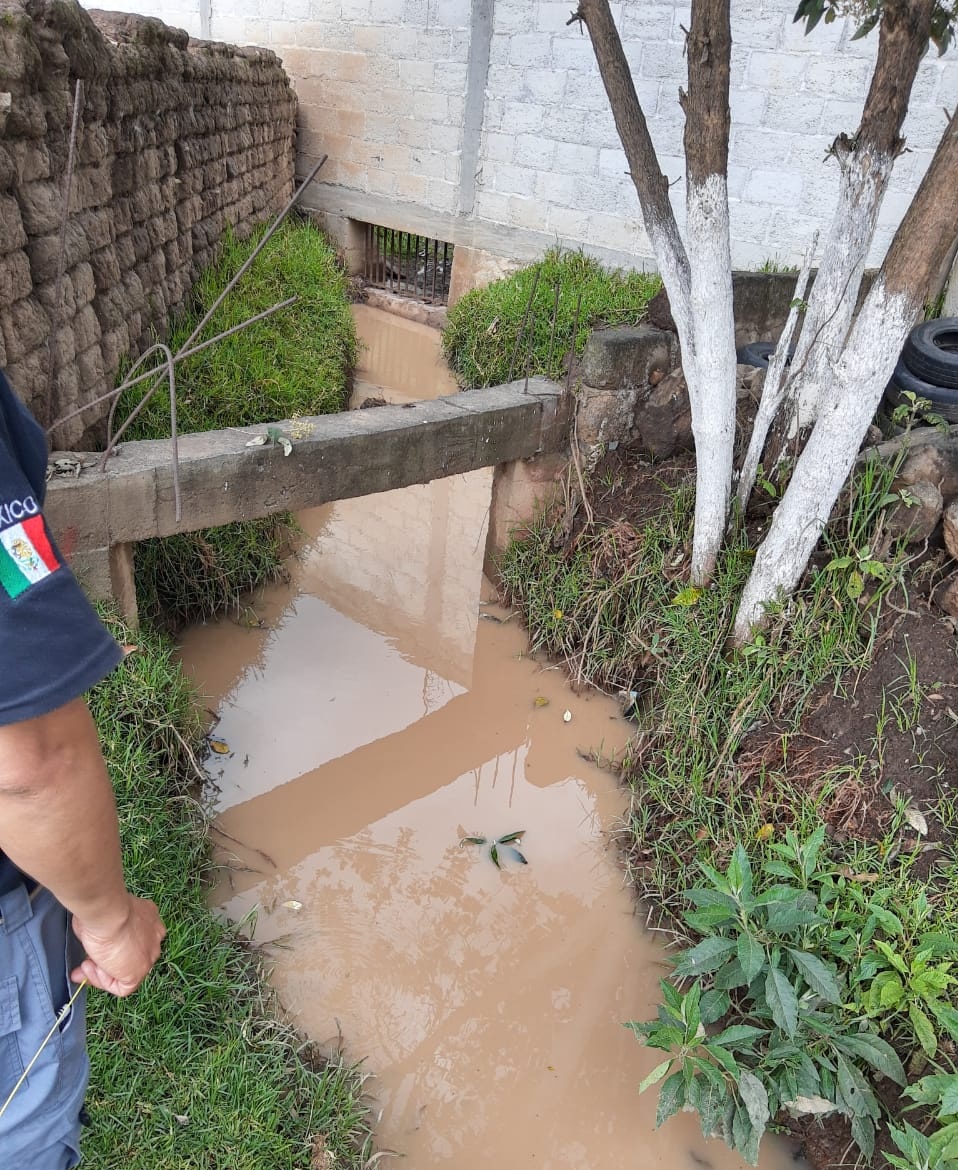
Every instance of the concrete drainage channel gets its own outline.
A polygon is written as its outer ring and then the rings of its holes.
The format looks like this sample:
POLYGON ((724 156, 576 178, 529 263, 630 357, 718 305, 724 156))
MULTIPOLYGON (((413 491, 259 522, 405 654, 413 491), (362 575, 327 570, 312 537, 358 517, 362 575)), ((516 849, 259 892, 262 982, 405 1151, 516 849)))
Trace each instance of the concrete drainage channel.
MULTIPOLYGON (((416 1170, 483 1170, 490 1165, 632 1170, 636 1164, 740 1168, 740 1161, 718 1142, 705 1143, 691 1115, 654 1130, 655 1095, 635 1092, 655 1060, 621 1025, 652 1012, 664 958, 658 944, 642 934, 607 840, 624 802, 612 775, 581 758, 592 749, 608 758, 624 746, 630 731, 613 700, 571 693, 562 672, 530 656, 518 619, 495 602, 482 570, 493 473, 487 468, 300 513, 306 539, 290 565, 291 583, 251 599, 246 626, 224 622, 193 629, 183 638, 182 661, 219 717, 215 733, 230 749, 210 766, 218 789, 225 872, 214 901, 235 921, 257 908, 255 939, 274 960, 274 983, 301 1026, 318 1042, 333 1042, 341 1028, 350 1059, 363 1060, 376 1113, 378 1146, 405 1156, 416 1170), (459 844, 465 836, 507 837, 520 831, 526 866, 504 852, 498 869, 486 846, 459 844)), ((435 331, 356 306, 365 349, 362 388, 402 403, 413 394, 448 392, 435 331)), ((790 1150, 772 1143, 762 1150, 765 1170, 793 1165, 790 1150)), ((400 405, 356 414, 379 416, 400 405)))

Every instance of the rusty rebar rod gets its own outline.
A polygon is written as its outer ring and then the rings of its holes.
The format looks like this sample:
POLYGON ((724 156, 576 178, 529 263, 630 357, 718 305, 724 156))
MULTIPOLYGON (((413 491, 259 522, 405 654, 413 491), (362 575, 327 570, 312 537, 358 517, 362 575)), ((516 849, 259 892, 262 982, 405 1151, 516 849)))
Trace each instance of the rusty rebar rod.
MULTIPOLYGON (((268 308, 248 319, 186 350, 179 352, 173 356, 174 364, 178 364, 232 335, 270 316, 276 312, 297 302, 299 296, 293 296, 268 308)), ((163 371, 158 366, 132 378, 128 377, 123 383, 108 392, 93 399, 58 419, 45 431, 49 435, 61 425, 82 414, 94 406, 112 399, 117 400, 124 391, 152 377, 162 376, 163 371)))
POLYGON ((536 269, 532 285, 519 331, 517 335, 508 373, 507 382, 512 382, 516 361, 526 328, 541 273, 541 264, 536 269))
MULTIPOLYGON (((328 155, 324 154, 278 215, 267 231, 257 243, 250 255, 233 276, 183 344, 178 352, 182 352, 190 347, 225 299, 249 269, 269 240, 286 218, 328 159, 328 155)), ((111 410, 107 445, 100 463, 101 470, 105 470, 109 457, 120 438, 135 418, 160 382, 156 382, 147 393, 132 415, 128 417, 115 435, 111 434, 113 416, 116 410, 111 410)))

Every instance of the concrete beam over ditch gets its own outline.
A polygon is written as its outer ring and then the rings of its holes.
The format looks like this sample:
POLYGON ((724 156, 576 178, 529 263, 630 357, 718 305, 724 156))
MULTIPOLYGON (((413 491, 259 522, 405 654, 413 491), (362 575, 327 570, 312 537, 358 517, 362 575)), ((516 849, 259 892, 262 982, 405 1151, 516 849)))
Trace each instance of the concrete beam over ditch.
POLYGON ((542 378, 532 379, 428 401, 326 415, 275 424, 292 441, 293 451, 287 458, 279 445, 246 446, 270 424, 184 435, 179 439, 179 473, 183 515, 178 523, 175 515, 171 442, 163 440, 124 443, 103 472, 96 467, 85 468, 78 478, 54 477, 49 484, 45 514, 61 547, 92 596, 122 598, 129 595, 128 564, 132 559, 117 552, 147 538, 201 529, 403 487, 488 466, 506 464, 566 449, 571 408, 560 387, 542 378))

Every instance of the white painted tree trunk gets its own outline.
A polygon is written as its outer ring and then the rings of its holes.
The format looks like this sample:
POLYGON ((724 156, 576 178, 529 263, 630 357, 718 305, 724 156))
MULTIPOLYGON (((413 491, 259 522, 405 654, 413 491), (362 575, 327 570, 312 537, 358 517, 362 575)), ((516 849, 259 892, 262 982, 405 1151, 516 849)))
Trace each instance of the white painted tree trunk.
POLYGON ((806 252, 795 290, 795 300, 790 308, 782 334, 768 367, 747 451, 742 464, 738 487, 738 501, 742 514, 746 510, 770 429, 779 412, 786 395, 787 354, 797 323, 799 311, 798 304, 804 299, 810 276, 812 261, 817 247, 818 233, 815 232, 806 252))
POLYGON ((725 533, 732 483, 736 398, 736 365, 727 184, 725 175, 711 174, 702 183, 687 183, 687 237, 690 262, 690 311, 694 334, 692 355, 683 354, 683 366, 689 393, 696 452, 696 490, 691 573, 692 583, 703 587, 711 578, 725 533))
POLYGON ((742 596, 733 635, 736 642, 748 641, 755 627, 763 623, 767 605, 793 592, 825 527, 833 507, 851 471, 865 433, 878 405, 918 310, 913 297, 901 293, 888 295, 881 276, 866 299, 834 374, 834 391, 828 395, 761 546, 742 596))
POLYGON ((840 160, 842 168, 838 202, 825 244, 820 267, 813 286, 802 332, 798 342, 786 388, 785 413, 788 437, 792 438, 814 423, 835 379, 835 367, 847 339, 870 246, 894 161, 890 155, 865 149, 852 151, 840 160))

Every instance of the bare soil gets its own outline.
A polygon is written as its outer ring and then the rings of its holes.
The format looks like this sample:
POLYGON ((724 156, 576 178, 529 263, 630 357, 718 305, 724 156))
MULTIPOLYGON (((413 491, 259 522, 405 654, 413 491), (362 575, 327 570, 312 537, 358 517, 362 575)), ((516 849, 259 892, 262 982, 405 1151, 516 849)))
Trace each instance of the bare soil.
MULTIPOLYGON (((823 775, 837 765, 864 758, 866 765, 857 776, 840 785, 826 800, 823 811, 836 840, 853 838, 877 842, 885 838, 895 813, 896 795, 927 818, 928 835, 904 835, 897 848, 923 848, 918 870, 933 879, 935 866, 955 848, 958 825, 942 823, 934 812, 942 796, 958 795, 958 635, 955 622, 935 604, 936 591, 945 575, 955 567, 942 546, 925 550, 909 568, 905 594, 884 605, 869 669, 844 678, 837 694, 829 683, 808 704, 798 735, 790 735, 787 759, 783 759, 781 730, 771 726, 750 738, 740 757, 741 772, 754 777, 756 801, 770 799, 760 786, 770 771, 784 773, 788 785, 819 792, 823 775)), ((694 455, 684 454, 659 464, 623 448, 606 456, 596 471, 591 502, 597 520, 641 524, 661 509, 668 492, 694 476, 694 455)), ((844 1120, 833 1116, 823 1123, 795 1124, 793 1134, 814 1170, 855 1165, 857 1153, 844 1120)), ((761 525, 761 510, 748 522, 761 525)), ((879 1147, 873 1164, 883 1162, 879 1147)))

